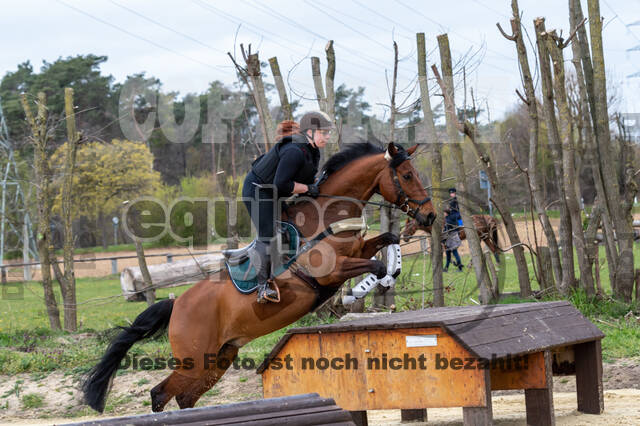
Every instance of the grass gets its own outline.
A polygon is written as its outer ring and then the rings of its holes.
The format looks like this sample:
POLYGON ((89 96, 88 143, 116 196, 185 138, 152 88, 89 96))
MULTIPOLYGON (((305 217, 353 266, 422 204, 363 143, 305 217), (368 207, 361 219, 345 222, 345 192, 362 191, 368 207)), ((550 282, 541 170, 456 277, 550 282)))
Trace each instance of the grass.
MULTIPOLYGON (((27 372, 38 379, 53 371, 59 371, 76 376, 85 373, 103 355, 111 335, 104 330, 131 323, 138 314, 148 307, 145 302, 127 302, 122 299, 118 277, 112 276, 101 279, 85 278, 77 279, 77 288, 79 333, 51 332, 48 327, 48 318, 43 304, 41 284, 34 282, 23 283, 23 298, 15 300, 0 297, 0 375, 27 372)), ((608 336, 603 340, 603 355, 605 360, 637 356, 640 345, 640 325, 635 321, 625 320, 624 315, 633 310, 638 316, 638 307, 609 300, 591 299, 578 290, 569 300, 608 336)), ((419 255, 403 257, 403 271, 396 284, 396 311, 419 309, 423 306, 429 307, 433 293, 429 277, 431 272, 430 261, 419 255), (425 268, 427 277, 423 293, 422 276, 425 268)), ((445 298, 447 306, 468 305, 477 300, 477 289, 474 271, 468 267, 461 273, 452 268, 444 274, 445 298)), ((241 349, 239 357, 250 357, 258 364, 288 329, 335 321, 309 314, 295 323, 275 332, 252 341, 241 349)), ((134 345, 130 351, 130 355, 171 358, 170 345, 166 336, 134 345)), ((517 273, 513 256, 505 254, 500 272, 503 276, 501 292, 518 292, 517 273)), ((169 293, 182 294, 188 287, 157 290, 158 299, 167 298, 169 293)), ((610 294, 606 265, 601 271, 603 285, 610 294)), ((500 303, 518 303, 528 301, 513 297, 500 303)), ((634 256, 640 265, 640 249, 634 256)), ((10 392, 20 393, 20 385, 10 392)), ((118 374, 128 374, 129 370, 120 370, 118 374)), ((463 263, 468 264, 469 258, 463 256, 463 263)), ((535 279, 531 285, 537 290, 535 279)))
POLYGON ((40 408, 44 406, 44 399, 42 395, 34 393, 23 395, 22 400, 22 407, 26 409, 40 408))

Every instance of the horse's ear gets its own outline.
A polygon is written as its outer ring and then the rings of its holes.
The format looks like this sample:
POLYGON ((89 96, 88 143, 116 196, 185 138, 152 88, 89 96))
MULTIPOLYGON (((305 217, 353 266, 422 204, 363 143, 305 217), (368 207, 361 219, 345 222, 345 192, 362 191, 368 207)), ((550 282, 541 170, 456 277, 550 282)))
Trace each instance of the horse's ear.
POLYGON ((385 155, 385 159, 386 157, 389 162, 391 158, 397 154, 398 150, 396 146, 395 146, 393 142, 390 142, 387 149, 387 154, 385 155))
POLYGON ((417 144, 407 150, 407 152, 409 156, 413 155, 413 154, 416 150, 418 146, 417 144))

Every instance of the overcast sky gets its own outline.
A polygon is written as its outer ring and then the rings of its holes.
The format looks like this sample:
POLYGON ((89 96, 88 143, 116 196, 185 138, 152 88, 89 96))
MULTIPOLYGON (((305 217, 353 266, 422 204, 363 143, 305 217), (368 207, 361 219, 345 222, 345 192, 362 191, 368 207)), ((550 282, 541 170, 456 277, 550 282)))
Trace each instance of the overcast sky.
MULTIPOLYGON (((449 33, 454 60, 469 51, 480 51, 476 56, 483 59, 475 70, 469 70, 468 81, 481 99, 488 101, 493 119, 499 118, 519 100, 513 91, 520 86, 515 47, 498 33, 495 23, 499 21, 505 29, 509 28, 510 0, 450 0, 430 1, 395 0, 379 1, 353 0, 300 0, 296 1, 224 0, 145 1, 137 0, 36 0, 11 1, 3 0, 0 23, 4 36, 0 61, 0 74, 15 70, 18 63, 30 60, 37 71, 44 60, 51 62, 57 58, 90 53, 109 56, 101 70, 121 82, 129 75, 143 71, 160 79, 166 89, 184 93, 203 92, 212 80, 234 83, 236 77, 226 52, 233 51, 235 42, 251 43, 265 61, 272 56, 278 57, 283 75, 288 73, 292 99, 314 97, 308 56, 320 56, 324 67, 324 48, 328 39, 335 40, 337 69, 336 85, 344 83, 349 87, 365 86, 365 95, 377 114, 382 114, 389 98, 384 71, 392 69, 392 40, 398 41, 401 59, 399 88, 413 87, 416 71, 415 32, 426 32, 430 64, 438 59, 435 36, 445 32, 449 33)), ((621 83, 623 98, 620 109, 624 112, 640 112, 640 0, 601 0, 601 11, 604 18, 604 48, 608 74, 621 83), (639 77, 629 78, 635 72, 639 77)), ((530 37, 534 38, 532 19, 538 16, 547 17, 547 28, 563 29, 565 36, 569 33, 568 0, 520 0, 520 8, 530 37)), ((314 103, 306 102, 305 109, 315 107, 314 103)), ((564 53, 570 59, 569 47, 564 53)))

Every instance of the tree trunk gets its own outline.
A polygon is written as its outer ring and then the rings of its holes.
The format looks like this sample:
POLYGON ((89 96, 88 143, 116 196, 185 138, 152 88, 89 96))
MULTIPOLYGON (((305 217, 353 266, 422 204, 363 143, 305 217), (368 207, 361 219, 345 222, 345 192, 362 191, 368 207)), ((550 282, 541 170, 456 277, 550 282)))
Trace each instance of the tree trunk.
POLYGON ((276 87, 279 97, 284 120, 293 120, 292 110, 289 102, 286 89, 280 70, 278 62, 277 57, 273 57, 269 59, 269 62, 274 79, 276 87))
MULTIPOLYGON (((456 126, 457 117, 454 96, 453 74, 451 56, 447 34, 438 35, 438 39, 443 75, 443 79, 439 77, 438 69, 433 65, 434 72, 442 90, 445 102, 446 119, 447 131, 455 165, 457 181, 458 193, 462 195, 460 206, 463 222, 473 228, 472 211, 466 196, 469 187, 465 170, 461 145, 457 140, 458 136, 456 126)), ((492 285, 484 259, 484 255, 481 248, 479 238, 476 232, 467 232, 467 240, 469 244, 472 260, 480 293, 480 302, 486 305, 493 300, 492 285)))
POLYGON ((265 152, 269 150, 274 143, 275 135, 275 127, 268 107, 268 103, 265 92, 261 71, 260 61, 257 53, 255 54, 250 54, 245 58, 247 73, 252 83, 251 91, 256 105, 263 133, 265 152))
POLYGON ((426 46, 424 33, 417 33, 418 77, 420 89, 421 103, 424 117, 423 122, 425 134, 427 138, 426 144, 430 144, 431 162, 431 189, 432 203, 436 210, 436 221, 432 224, 431 237, 431 254, 433 289, 433 307, 441 307, 445 305, 443 288, 442 261, 443 251, 441 241, 443 222, 443 211, 441 182, 442 178, 442 160, 441 151, 442 145, 438 138, 433 118, 433 113, 430 102, 428 86, 426 59, 426 46))
POLYGON ((101 234, 102 245, 105 252, 108 248, 108 242, 107 231, 105 225, 105 217, 103 212, 100 212, 98 219, 99 226, 101 234))
POLYGON ((522 31, 517 0, 512 0, 512 8, 513 16, 511 24, 513 34, 512 39, 515 43, 523 79, 526 101, 531 122, 531 127, 529 133, 529 164, 528 171, 530 183, 530 188, 535 210, 544 232, 550 253, 550 262, 556 282, 560 283, 562 279, 562 267, 556 237, 545 208, 546 198, 544 172, 540 182, 538 161, 539 135, 539 124, 535 92, 522 31))
MULTIPOLYGON (((153 281, 150 274, 147 266, 142 243, 140 240, 134 237, 137 259, 138 259, 139 269, 142 279, 143 286, 139 286, 136 290, 142 290, 148 305, 150 306, 155 303, 155 290, 153 287, 153 281)), ((122 277, 124 274, 124 270, 121 276, 121 283, 122 281, 122 277)))
POLYGON ((536 18, 534 22, 538 50, 543 98, 543 109, 548 132, 549 146, 551 150, 556 178, 560 183, 557 185, 561 218, 560 235, 560 245, 562 249, 562 281, 560 285, 560 292, 566 296, 575 283, 575 279, 572 230, 571 220, 568 211, 565 187, 562 183, 564 172, 562 160, 562 146, 555 113, 553 89, 551 70, 549 62, 549 53, 546 40, 549 36, 546 32, 544 18, 536 18))
POLYGON ((555 31, 550 31, 547 36, 548 46, 552 58, 554 73, 554 92, 559 114, 560 132, 561 137, 563 170, 562 183, 564 189, 566 204, 571 223, 571 230, 576 249, 580 273, 580 284, 588 296, 593 296, 595 292, 593 278, 587 254, 579 203, 576 197, 575 182, 580 176, 576 176, 575 163, 575 150, 571 130, 571 118, 567 99, 566 88, 562 39, 558 41, 555 31))
POLYGON ((614 225, 607 200, 599 156, 599 148, 595 133, 596 121, 595 101, 593 91, 593 70, 585 26, 578 27, 584 18, 581 5, 579 0, 569 0, 571 28, 572 32, 577 28, 576 38, 572 44, 577 79, 579 88, 585 126, 585 141, 591 153, 591 165, 597 196, 601 200, 602 212, 602 226, 605 237, 605 251, 608 264, 609 276, 612 289, 616 284, 615 273, 618 262, 618 253, 614 236, 614 225))
MULTIPOLYGON (((396 113, 396 101, 395 103, 397 84, 398 54, 397 44, 394 40, 394 65, 391 96, 389 130, 390 140, 393 141, 394 137, 396 113)), ((391 232, 398 235, 400 230, 398 220, 399 216, 397 210, 386 207, 381 208, 380 223, 380 233, 391 232)), ((387 290, 379 286, 376 290, 374 296, 374 306, 388 308, 395 304, 395 291, 392 289, 387 290)), ((386 266, 387 262, 387 254, 385 249, 382 253, 382 261, 386 266)))
POLYGON ((74 239, 73 230, 72 197, 73 177, 75 166, 77 149, 80 142, 80 136, 76 129, 75 114, 73 100, 73 89, 65 88, 65 112, 67 128, 67 148, 65 158, 61 209, 64 226, 64 243, 63 247, 64 265, 64 279, 61 285, 64 289, 63 293, 64 311, 64 327, 66 331, 75 332, 77 327, 76 284, 75 279, 73 255, 74 255, 74 239))
POLYGON ((607 99, 605 68, 602 39, 602 20, 598 0, 588 0, 588 4, 593 74, 592 84, 587 81, 588 94, 591 85, 592 102, 595 114, 594 125, 598 150, 598 154, 608 209, 614 224, 618 246, 619 256, 615 274, 615 280, 612 284, 614 296, 627 302, 631 302, 634 281, 633 242, 633 233, 630 217, 619 207, 623 205, 620 190, 612 156, 607 99))
POLYGON ((53 290, 51 275, 51 267, 49 253, 49 249, 51 245, 51 234, 50 221, 52 197, 50 187, 51 176, 46 148, 50 135, 47 128, 47 121, 48 111, 46 105, 46 96, 44 92, 38 92, 38 110, 36 118, 32 113, 25 94, 22 94, 21 100, 31 132, 30 139, 34 147, 38 213, 37 244, 41 267, 42 282, 46 307, 51 330, 61 330, 59 311, 53 290))
MULTIPOLYGON (((323 85, 320 67, 320 61, 318 57, 311 57, 312 77, 319 109, 328 115, 333 123, 335 123, 335 92, 334 88, 335 72, 335 53, 333 45, 333 40, 330 40, 325 47, 325 51, 327 63, 324 86, 323 85)), ((323 153, 327 158, 339 151, 339 139, 340 135, 334 131, 323 153)))

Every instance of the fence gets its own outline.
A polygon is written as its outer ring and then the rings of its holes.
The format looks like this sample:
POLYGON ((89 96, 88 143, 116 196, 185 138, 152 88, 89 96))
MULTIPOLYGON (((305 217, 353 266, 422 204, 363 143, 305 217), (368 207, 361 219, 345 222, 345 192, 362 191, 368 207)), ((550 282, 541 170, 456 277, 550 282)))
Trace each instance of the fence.
MULTIPOLYGON (((1 283, 5 284, 12 278, 8 272, 10 269, 23 268, 23 273, 21 278, 12 280, 13 281, 29 281, 33 279, 31 267, 36 266, 40 266, 41 262, 27 262, 25 263, 16 263, 0 265, 1 283)), ((118 266, 118 261, 128 259, 137 259, 137 255, 123 255, 121 256, 99 257, 87 257, 74 259, 74 263, 103 262, 110 261, 111 266, 110 271, 111 275, 120 273, 118 266)), ((217 250, 215 251, 206 251, 187 253, 157 253, 145 254, 146 259, 162 257, 166 258, 166 263, 171 263, 174 258, 182 257, 197 256, 220 253, 222 252, 217 250)), ((62 260, 51 261, 62 265, 62 260)))

